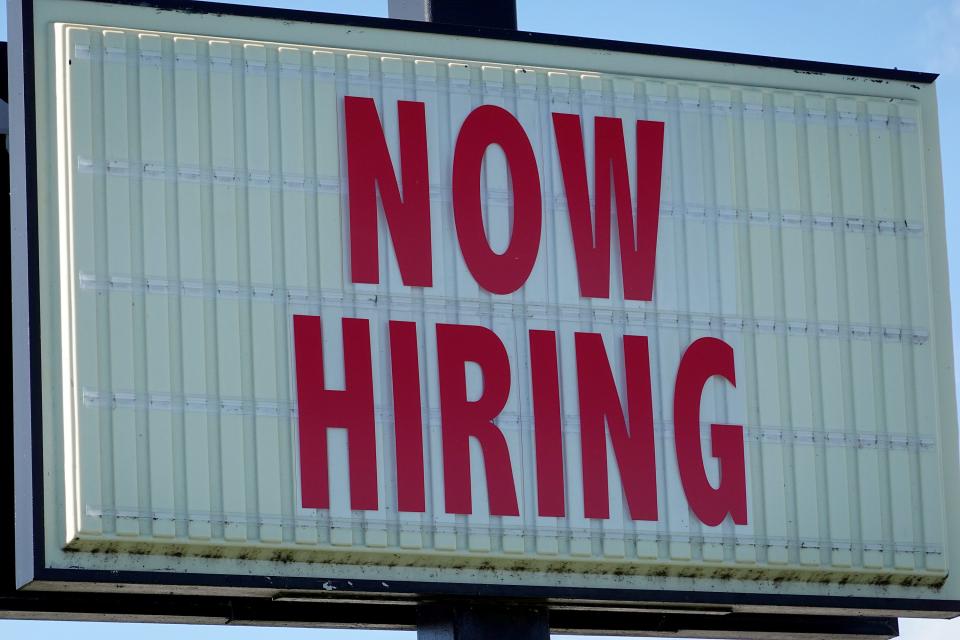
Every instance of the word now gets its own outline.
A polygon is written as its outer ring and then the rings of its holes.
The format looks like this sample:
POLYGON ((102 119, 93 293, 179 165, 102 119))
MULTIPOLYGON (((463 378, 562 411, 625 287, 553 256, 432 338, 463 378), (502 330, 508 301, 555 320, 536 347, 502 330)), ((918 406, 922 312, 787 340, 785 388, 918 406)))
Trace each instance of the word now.
MULTIPOLYGON (((517 516, 519 511, 511 458, 506 439, 495 421, 505 407, 511 390, 511 363, 501 339, 485 326, 436 324, 436 346, 442 442, 443 490, 447 514, 472 513, 470 438, 481 446, 490 515, 517 516), (474 363, 482 372, 483 388, 479 399, 467 399, 467 363, 474 363)), ((658 520, 652 393, 647 337, 627 335, 622 338, 626 404, 620 396, 602 337, 598 333, 576 332, 574 336, 579 412, 584 514, 586 518, 609 519, 607 436, 608 432, 632 520, 658 520)), ((293 319, 299 420, 302 502, 304 508, 330 508, 327 433, 330 428, 344 428, 347 433, 351 509, 378 510, 377 461, 373 367, 369 320, 345 317, 342 322, 345 389, 329 390, 324 381, 321 318, 296 314, 293 319)), ((736 386, 733 349, 720 339, 705 337, 694 341, 684 352, 676 374, 673 401, 674 439, 681 482, 691 509, 704 524, 714 527, 730 515, 735 524, 747 524, 746 490, 743 427, 738 425, 711 424, 712 455, 719 459, 720 477, 717 488, 710 484, 703 461, 699 416, 703 387, 715 375, 736 386)), ((400 512, 424 512, 426 505, 422 414, 417 326, 414 322, 390 321, 388 328, 394 418, 397 506, 400 512)), ((564 485, 564 458, 557 334, 553 331, 532 330, 528 333, 530 362, 529 373, 532 398, 536 469, 537 512, 539 516, 562 517, 567 513, 564 485)))
MULTIPOLYGON (((579 115, 554 113, 552 118, 565 191, 581 296, 593 298, 610 298, 611 238, 612 207, 615 203, 624 299, 648 301, 652 298, 657 239, 663 147, 663 122, 641 120, 636 122, 636 216, 631 195, 623 126, 619 118, 597 117, 594 122, 595 210, 591 210, 583 135, 579 115)), ((511 294, 523 286, 534 267, 541 241, 542 207, 539 172, 533 148, 520 122, 511 113, 496 105, 482 105, 473 110, 462 123, 454 148, 452 174, 452 202, 456 235, 465 264, 480 287, 493 294, 511 294), (485 233, 481 202, 481 170, 485 153, 491 145, 500 146, 508 164, 513 201, 510 242, 503 254, 494 252, 485 233)), ((403 284, 409 286, 432 287, 432 254, 428 157, 425 106, 422 102, 397 101, 400 183, 386 142, 382 124, 373 99, 346 95, 344 105, 349 201, 351 279, 355 283, 379 283, 378 193, 403 284)))

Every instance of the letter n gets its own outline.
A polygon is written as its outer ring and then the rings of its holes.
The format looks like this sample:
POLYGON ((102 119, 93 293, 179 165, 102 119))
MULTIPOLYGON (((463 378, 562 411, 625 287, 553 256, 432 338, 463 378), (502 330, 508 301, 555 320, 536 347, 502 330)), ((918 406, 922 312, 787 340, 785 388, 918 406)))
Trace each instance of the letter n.
POLYGON ((624 335, 623 342, 626 379, 627 411, 623 408, 601 335, 577 332, 575 336, 575 343, 581 428, 581 447, 585 518, 609 519, 609 505, 606 434, 608 428, 631 519, 656 521, 658 516, 651 386, 647 337, 624 335))
POLYGON ((392 241, 403 285, 426 287, 432 286, 430 210, 425 112, 422 102, 397 101, 402 195, 375 103, 371 98, 346 96, 344 101, 349 203, 351 268, 352 283, 379 283, 378 192, 392 241))

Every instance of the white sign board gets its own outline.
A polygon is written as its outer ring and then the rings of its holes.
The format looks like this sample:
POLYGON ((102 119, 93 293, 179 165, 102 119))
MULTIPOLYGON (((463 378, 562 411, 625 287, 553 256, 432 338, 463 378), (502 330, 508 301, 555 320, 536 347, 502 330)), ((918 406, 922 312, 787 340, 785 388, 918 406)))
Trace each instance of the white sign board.
POLYGON ((454 584, 603 600, 643 592, 650 600, 691 593, 701 601, 810 604, 839 609, 856 597, 886 610, 956 610, 960 587, 949 575, 949 541, 957 536, 957 450, 935 97, 932 85, 578 46, 479 38, 70 0, 32 5, 31 200, 19 200, 19 224, 33 227, 20 250, 37 268, 18 291, 35 299, 21 318, 23 376, 17 427, 25 445, 20 489, 43 501, 22 583, 42 586, 64 580, 175 586, 174 574, 220 588, 241 574, 256 588, 322 589, 356 579, 360 591, 442 592, 454 584))

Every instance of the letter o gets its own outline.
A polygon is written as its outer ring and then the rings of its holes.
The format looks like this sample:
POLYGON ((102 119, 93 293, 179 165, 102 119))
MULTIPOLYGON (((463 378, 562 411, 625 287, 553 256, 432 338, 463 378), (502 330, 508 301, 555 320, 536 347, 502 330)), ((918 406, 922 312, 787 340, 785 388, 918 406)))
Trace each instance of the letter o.
POLYGON ((532 271, 539 249, 542 219, 542 202, 536 158, 528 137, 519 121, 505 109, 494 105, 482 105, 469 114, 460 130, 455 147, 452 183, 454 218, 459 244, 468 269, 481 287, 494 294, 510 294, 522 287, 532 271), (507 249, 501 254, 494 252, 490 246, 483 223, 481 197, 481 171, 484 155, 491 144, 498 144, 504 152, 511 177, 514 205, 511 236, 507 249))

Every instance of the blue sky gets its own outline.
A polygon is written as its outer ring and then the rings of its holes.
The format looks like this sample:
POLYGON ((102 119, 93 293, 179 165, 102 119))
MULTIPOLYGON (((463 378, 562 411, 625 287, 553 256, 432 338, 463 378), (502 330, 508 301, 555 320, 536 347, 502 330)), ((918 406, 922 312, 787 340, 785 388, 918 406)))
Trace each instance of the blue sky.
MULTIPOLYGON (((960 0, 807 0, 789 3, 764 0, 609 0, 519 0, 519 28, 527 30, 866 65, 938 72, 941 76, 937 83, 940 106, 941 142, 945 188, 954 336, 960 336, 960 0)), ((332 640, 397 640, 414 638, 414 633, 196 627, 176 627, 85 623, 0 621, 0 638, 58 638, 111 640, 135 636, 140 640, 176 637, 180 640, 332 640)), ((379 16, 386 15, 387 0, 254 0, 237 4, 255 4, 379 16)), ((960 637, 960 619, 956 622, 901 621, 903 640, 933 640, 960 637)), ((6 40, 6 12, 1 10, 0 37, 6 40)))

